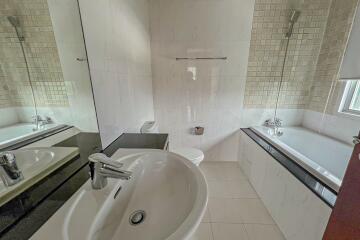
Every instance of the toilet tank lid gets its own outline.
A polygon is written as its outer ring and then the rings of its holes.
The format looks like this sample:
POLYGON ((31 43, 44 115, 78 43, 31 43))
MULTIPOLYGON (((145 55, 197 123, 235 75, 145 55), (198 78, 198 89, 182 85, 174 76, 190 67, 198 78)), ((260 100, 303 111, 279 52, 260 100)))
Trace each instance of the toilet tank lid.
POLYGON ((146 121, 141 128, 141 133, 146 133, 158 131, 157 130, 158 127, 156 122, 154 121, 146 121))
POLYGON ((193 148, 172 148, 171 151, 192 161, 202 161, 204 158, 204 154, 201 150, 193 148))

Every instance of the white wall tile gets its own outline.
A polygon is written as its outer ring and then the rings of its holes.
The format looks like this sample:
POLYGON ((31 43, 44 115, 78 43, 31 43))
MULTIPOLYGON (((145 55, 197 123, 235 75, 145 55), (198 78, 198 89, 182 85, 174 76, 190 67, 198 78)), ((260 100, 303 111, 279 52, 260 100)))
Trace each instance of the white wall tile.
POLYGON ((236 133, 240 126, 244 87, 246 80, 247 63, 249 52, 254 1, 250 0, 242 1, 233 0, 215 1, 210 0, 184 1, 150 0, 152 65, 154 92, 155 116, 162 132, 170 133, 170 146, 185 146, 201 148, 205 153, 205 161, 236 161, 238 140, 236 133), (176 57, 228 57, 227 61, 218 60, 200 61, 175 61, 176 57), (195 136, 191 134, 191 129, 198 125, 205 127, 205 132, 203 136, 195 136))
POLYGON ((357 134, 360 130, 360 117, 356 116, 346 116, 346 114, 337 113, 333 114, 322 113, 309 110, 305 110, 304 117, 302 124, 305 127, 313 130, 320 133, 350 144, 352 144, 353 136, 357 134))
MULTIPOLYGON (((242 126, 245 127, 258 126, 263 124, 265 120, 269 119, 274 117, 275 109, 271 108, 264 109, 258 108, 245 108, 243 112, 241 122, 242 122, 242 126)), ((288 126, 296 126, 301 125, 303 118, 304 110, 300 109, 278 109, 277 114, 278 117, 283 120, 283 125, 288 126)))
POLYGON ((3 127, 15 124, 19 122, 19 118, 16 109, 17 108, 11 107, 7 108, 0 108, 0 113, 1 117, 0 122, 0 127, 3 127))

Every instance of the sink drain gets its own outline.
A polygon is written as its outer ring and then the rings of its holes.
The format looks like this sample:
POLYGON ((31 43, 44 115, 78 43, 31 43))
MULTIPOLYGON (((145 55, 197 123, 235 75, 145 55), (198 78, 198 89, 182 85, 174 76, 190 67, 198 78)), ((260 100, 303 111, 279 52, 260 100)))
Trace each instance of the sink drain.
POLYGON ((145 219, 146 215, 145 211, 142 210, 138 210, 134 212, 130 215, 129 220, 129 221, 131 225, 138 225, 142 223, 145 219))

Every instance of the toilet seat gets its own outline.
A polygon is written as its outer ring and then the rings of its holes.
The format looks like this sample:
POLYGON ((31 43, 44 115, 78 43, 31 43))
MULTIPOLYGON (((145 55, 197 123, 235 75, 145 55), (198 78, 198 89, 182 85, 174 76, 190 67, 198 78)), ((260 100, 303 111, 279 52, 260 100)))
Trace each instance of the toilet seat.
POLYGON ((204 154, 201 150, 193 148, 174 148, 170 150, 172 151, 171 152, 175 153, 189 160, 195 164, 195 165, 199 165, 202 161, 204 158, 204 154))

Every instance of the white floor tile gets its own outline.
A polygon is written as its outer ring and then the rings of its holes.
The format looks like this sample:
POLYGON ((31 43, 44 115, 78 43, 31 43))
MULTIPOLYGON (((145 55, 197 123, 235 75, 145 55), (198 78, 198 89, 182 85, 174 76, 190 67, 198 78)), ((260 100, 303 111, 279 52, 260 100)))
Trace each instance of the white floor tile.
POLYGON ((269 224, 275 224, 272 218, 263 204, 260 199, 240 199, 239 208, 239 212, 240 212, 243 223, 250 223, 269 224))
POLYGON ((209 198, 209 205, 211 220, 211 222, 230 223, 249 223, 270 224, 274 224, 273 220, 267 210, 259 199, 237 199, 223 198, 225 199, 217 198, 209 198))
POLYGON ((285 239, 281 232, 276 225, 272 225, 252 224, 245 224, 245 229, 249 238, 249 240, 285 240, 285 239))
POLYGON ((239 180, 237 181, 207 181, 209 190, 209 197, 214 198, 258 198, 257 194, 256 193, 247 180, 239 180))
POLYGON ((209 200, 207 209, 199 229, 192 240, 201 240, 205 239, 222 240, 283 240, 285 239, 270 215, 249 182, 241 171, 237 163, 229 162, 209 162, 200 164, 207 181, 209 194, 209 200))
POLYGON ((208 162, 204 161, 203 161, 200 166, 200 167, 209 166, 223 168, 236 168, 240 169, 240 166, 238 162, 223 162, 207 161, 208 162))
POLYGON ((210 221, 210 214, 209 207, 207 207, 206 211, 202 220, 203 223, 209 223, 210 221))
POLYGON ((223 164, 216 162, 215 164, 213 163, 207 164, 209 163, 202 164, 200 167, 204 174, 208 182, 209 181, 234 181, 247 179, 246 177, 239 167, 237 163, 229 163, 223 164))
POLYGON ((213 240, 213 236, 211 228, 211 224, 209 223, 201 223, 198 228, 194 235, 192 236, 191 240, 213 240))
POLYGON ((228 223, 242 223, 243 221, 241 217, 241 208, 238 206, 242 203, 240 199, 220 198, 211 198, 210 197, 208 206, 210 210, 211 218, 211 222, 228 223))
POLYGON ((216 223, 212 223, 212 228, 214 239, 215 240, 249 240, 244 227, 242 224, 234 224, 216 223))

